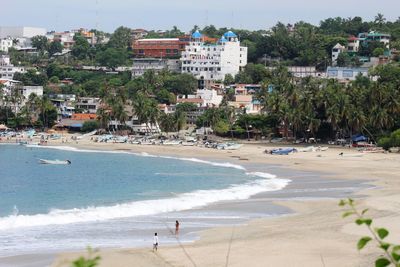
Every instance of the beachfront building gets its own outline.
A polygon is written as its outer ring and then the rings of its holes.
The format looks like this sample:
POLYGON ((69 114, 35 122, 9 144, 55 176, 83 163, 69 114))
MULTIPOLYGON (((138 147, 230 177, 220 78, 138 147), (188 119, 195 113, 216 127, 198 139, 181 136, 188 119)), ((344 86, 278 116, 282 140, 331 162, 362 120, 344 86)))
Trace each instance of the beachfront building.
POLYGON ((247 63, 247 47, 242 47, 237 35, 231 31, 226 32, 216 43, 210 44, 205 42, 202 34, 198 30, 192 34, 190 43, 185 47, 185 51, 183 51, 180 59, 182 63, 182 73, 188 73, 194 75, 199 81, 199 88, 203 90, 206 81, 224 80, 226 74, 234 76, 239 72, 240 68, 245 66, 247 63))
POLYGON ((328 67, 327 70, 327 78, 338 79, 336 80, 345 81, 351 81, 355 80, 358 75, 361 75, 365 77, 368 77, 368 68, 358 67, 359 68, 345 67, 328 67))
POLYGON ((8 55, 0 55, 0 78, 5 79, 13 79, 15 73, 19 72, 20 73, 25 73, 26 71, 25 67, 17 67, 12 64, 11 65, 10 56, 8 55))
POLYGON ((163 70, 167 70, 171 72, 180 72, 180 62, 178 59, 146 58, 134 58, 133 61, 132 74, 132 78, 134 78, 142 76, 145 72, 149 70, 153 70, 154 72, 158 73, 163 70))
POLYGON ((245 87, 247 86, 243 84, 239 84, 235 86, 235 92, 233 101, 228 101, 228 105, 232 107, 236 110, 237 113, 256 114, 260 113, 262 107, 260 101, 254 98, 254 93, 255 95, 257 89, 250 89, 245 87))
POLYGON ((78 98, 77 103, 76 101, 75 108, 76 110, 80 110, 84 113, 87 113, 96 114, 98 109, 100 106, 100 98, 90 97, 80 97, 82 98, 78 98))

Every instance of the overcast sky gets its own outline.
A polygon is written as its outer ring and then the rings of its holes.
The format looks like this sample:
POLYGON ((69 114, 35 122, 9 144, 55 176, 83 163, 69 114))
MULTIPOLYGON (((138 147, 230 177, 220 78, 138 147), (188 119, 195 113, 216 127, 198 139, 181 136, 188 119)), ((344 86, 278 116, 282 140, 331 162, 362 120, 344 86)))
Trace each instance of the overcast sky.
POLYGON ((300 20, 316 24, 323 19, 336 16, 347 17, 360 16, 367 20, 372 20, 377 13, 383 13, 388 20, 396 20, 400 15, 400 0, 339 0, 333 1, 319 0, 196 0, 64 0, 0 0, 0 26, 32 26, 43 27, 49 30, 67 30, 81 27, 90 29, 95 28, 110 32, 121 25, 134 28, 157 29, 170 29, 174 25, 183 30, 188 31, 195 25, 203 26, 212 24, 218 27, 229 27, 249 29, 266 29, 280 21, 284 23, 293 23, 300 20))

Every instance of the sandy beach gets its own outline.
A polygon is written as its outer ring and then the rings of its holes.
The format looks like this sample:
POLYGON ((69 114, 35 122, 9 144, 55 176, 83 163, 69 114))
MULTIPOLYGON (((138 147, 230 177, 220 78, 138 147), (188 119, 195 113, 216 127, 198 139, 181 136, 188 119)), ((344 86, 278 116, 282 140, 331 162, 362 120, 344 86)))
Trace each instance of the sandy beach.
MULTIPOLYGON (((120 267, 125 266, 371 266, 380 252, 375 245, 370 245, 361 252, 357 251, 356 244, 360 236, 366 233, 365 229, 354 224, 351 218, 342 219, 342 208, 338 206, 338 199, 324 198, 311 200, 297 199, 285 199, 275 203, 294 211, 290 215, 249 221, 246 225, 213 228, 200 233, 200 239, 190 244, 166 246, 161 245, 159 250, 155 254, 151 249, 151 244, 146 248, 102 249, 98 253, 102 258, 100 266, 120 267)), ((263 154, 268 144, 245 143, 241 150, 227 151, 196 147, 170 146, 145 146, 125 144, 95 143, 89 140, 80 140, 76 143, 62 143, 58 140, 47 145, 69 146, 86 149, 103 150, 120 150, 153 154, 213 159, 240 164, 274 164, 297 171, 325 173, 324 177, 339 179, 344 181, 361 180, 367 181, 374 187, 357 192, 357 205, 360 209, 369 208, 369 215, 377 219, 373 221, 377 226, 386 227, 390 230, 389 241, 400 243, 400 175, 399 171, 400 161, 400 154, 362 154, 354 149, 344 148, 332 148, 323 152, 297 153, 286 156, 276 156, 263 154), (345 156, 338 156, 342 151, 345 156)), ((72 260, 87 253, 83 252, 63 253, 56 256, 53 267, 69 266, 72 260)))

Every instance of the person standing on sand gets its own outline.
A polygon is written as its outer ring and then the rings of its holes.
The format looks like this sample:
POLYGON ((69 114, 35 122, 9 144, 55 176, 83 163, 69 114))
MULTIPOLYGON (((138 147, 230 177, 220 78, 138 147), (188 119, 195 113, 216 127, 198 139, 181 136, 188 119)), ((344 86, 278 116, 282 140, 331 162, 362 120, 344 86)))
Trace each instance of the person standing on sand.
POLYGON ((178 235, 179 233, 179 228, 180 224, 179 224, 178 220, 176 220, 175 229, 175 235, 178 235))
POLYGON ((157 233, 155 233, 153 239, 153 251, 157 251, 158 247, 158 237, 157 233))

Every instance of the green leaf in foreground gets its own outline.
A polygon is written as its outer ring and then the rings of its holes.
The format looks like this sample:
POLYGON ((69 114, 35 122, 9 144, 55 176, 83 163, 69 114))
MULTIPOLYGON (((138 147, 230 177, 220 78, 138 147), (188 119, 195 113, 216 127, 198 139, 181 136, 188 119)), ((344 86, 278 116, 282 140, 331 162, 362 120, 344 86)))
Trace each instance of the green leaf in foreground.
POLYGON ((348 212, 344 212, 342 216, 344 218, 354 214, 356 213, 353 211, 346 211, 348 212))
POLYGON ((364 209, 361 213, 361 215, 363 215, 370 209, 364 209))
POLYGON ((384 228, 379 228, 375 229, 375 230, 378 235, 380 239, 384 239, 389 234, 388 230, 387 230, 384 228))
POLYGON ((393 259, 394 259, 399 262, 400 260, 400 246, 398 245, 393 247, 391 255, 392 255, 393 259))
POLYGON ((357 246, 358 250, 359 250, 363 249, 368 242, 371 241, 371 237, 370 237, 367 236, 363 237, 358 241, 357 246))
POLYGON ((379 258, 379 259, 375 261, 375 266, 378 267, 385 267, 389 265, 390 265, 390 261, 388 259, 384 258, 379 258))
POLYGON ((379 247, 386 251, 388 250, 391 245, 388 243, 381 243, 381 245, 379 247))

